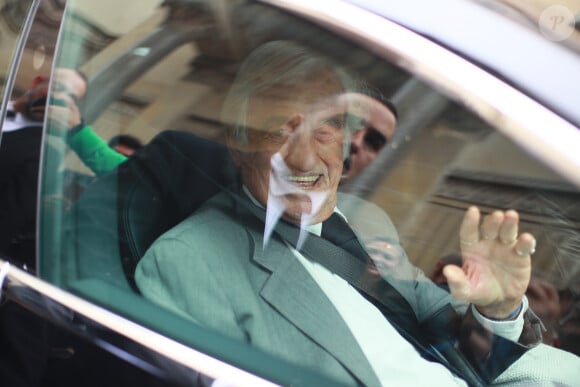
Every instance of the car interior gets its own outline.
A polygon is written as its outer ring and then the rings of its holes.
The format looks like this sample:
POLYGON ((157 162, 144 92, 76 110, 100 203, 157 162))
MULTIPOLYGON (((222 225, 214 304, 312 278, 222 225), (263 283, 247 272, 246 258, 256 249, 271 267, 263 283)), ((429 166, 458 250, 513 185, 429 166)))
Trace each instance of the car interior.
MULTIPOLYGON (((44 149, 38 272, 46 280, 190 346, 203 349, 234 364, 252 363, 233 354, 242 347, 256 357, 262 354, 207 330, 140 297, 133 276, 137 263, 156 238, 194 212, 205 201, 234 182, 237 176, 224 141, 220 110, 225 95, 243 58, 255 47, 270 40, 292 39, 328 56, 389 97, 399 112, 396 133, 380 152, 372 165, 353 181, 346 182, 340 190, 365 198, 385 210, 396 225, 402 245, 413 263, 430 276, 440 260, 459 252, 458 230, 465 209, 476 203, 486 214, 497 208, 519 210, 523 228, 537 236, 538 249, 533 258, 533 275, 578 301, 580 267, 576 259, 579 246, 580 208, 579 191, 502 133, 469 110, 458 96, 451 97, 405 70, 403 64, 303 20, 264 5, 243 2, 211 3, 168 1, 152 8, 131 30, 108 33, 106 29, 85 22, 73 1, 66 11, 61 45, 55 58, 55 67, 76 68, 87 78, 87 94, 79 104, 85 123, 106 140, 119 133, 135 135, 147 145, 106 175, 97 178, 66 145, 66 135, 49 126, 44 149)), ((271 374, 282 371, 282 367, 272 367, 271 374)), ((566 332, 559 330, 560 340, 566 332)))

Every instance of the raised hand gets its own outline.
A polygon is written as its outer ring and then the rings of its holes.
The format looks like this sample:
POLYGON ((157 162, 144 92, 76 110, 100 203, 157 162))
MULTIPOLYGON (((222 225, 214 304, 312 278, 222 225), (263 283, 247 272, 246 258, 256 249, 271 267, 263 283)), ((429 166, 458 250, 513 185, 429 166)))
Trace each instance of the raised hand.
POLYGON ((82 121, 80 113, 77 105, 73 98, 67 94, 62 92, 59 92, 52 95, 53 104, 48 106, 48 114, 53 130, 63 133, 79 125, 82 121), (58 101, 58 104, 53 102, 58 101))
POLYGON ((489 215, 485 216, 481 223, 481 213, 477 207, 473 206, 466 211, 459 233, 463 263, 461 268, 454 265, 448 265, 444 268, 443 272, 447 279, 451 293, 458 299, 473 303, 481 314, 493 319, 504 319, 511 316, 519 307, 530 280, 531 272, 531 255, 535 252, 536 241, 532 234, 526 233, 518 235, 519 214, 515 211, 496 211, 489 215))

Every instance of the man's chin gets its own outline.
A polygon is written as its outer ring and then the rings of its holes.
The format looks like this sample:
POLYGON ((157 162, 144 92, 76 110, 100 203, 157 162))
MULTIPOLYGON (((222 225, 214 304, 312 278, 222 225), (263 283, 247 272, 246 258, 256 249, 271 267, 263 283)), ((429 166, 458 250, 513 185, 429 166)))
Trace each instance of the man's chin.
POLYGON ((334 210, 335 204, 327 195, 326 192, 319 195, 312 196, 312 195, 296 193, 290 194, 284 196, 285 209, 283 218, 288 221, 297 224, 314 224, 322 222, 330 216, 334 210))
POLYGON ((306 215, 308 216, 312 214, 313 209, 312 200, 308 195, 305 194, 295 193, 284 195, 285 215, 299 220, 302 216, 306 215))

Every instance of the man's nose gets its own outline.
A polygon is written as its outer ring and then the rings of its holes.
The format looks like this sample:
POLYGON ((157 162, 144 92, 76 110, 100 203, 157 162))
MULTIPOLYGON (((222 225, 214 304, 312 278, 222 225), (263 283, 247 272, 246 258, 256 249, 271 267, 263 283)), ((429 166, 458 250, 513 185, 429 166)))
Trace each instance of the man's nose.
POLYGON ((318 157, 317 150, 317 144, 314 138, 313 133, 314 128, 308 127, 308 123, 306 122, 301 114, 295 114, 287 123, 291 132, 290 137, 281 151, 287 166, 292 170, 300 172, 307 172, 313 169, 317 164, 318 157))

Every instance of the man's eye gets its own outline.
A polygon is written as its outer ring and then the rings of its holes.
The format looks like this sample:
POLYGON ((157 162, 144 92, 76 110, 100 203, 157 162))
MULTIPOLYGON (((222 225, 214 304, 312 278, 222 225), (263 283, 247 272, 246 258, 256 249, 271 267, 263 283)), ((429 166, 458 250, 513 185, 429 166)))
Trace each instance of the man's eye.
POLYGON ((324 123, 326 125, 333 127, 333 128, 342 129, 345 127, 345 120, 344 116, 334 116, 336 117, 331 117, 325 120, 324 123))
POLYGON ((325 142, 329 142, 334 140, 337 138, 338 132, 334 127, 330 128, 326 127, 328 128, 320 128, 315 131, 315 136, 317 140, 324 143, 325 142))
POLYGON ((288 132, 283 128, 278 128, 278 129, 267 132, 264 136, 265 139, 270 142, 277 144, 284 144, 288 137, 288 132))

